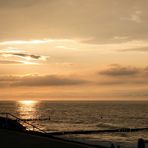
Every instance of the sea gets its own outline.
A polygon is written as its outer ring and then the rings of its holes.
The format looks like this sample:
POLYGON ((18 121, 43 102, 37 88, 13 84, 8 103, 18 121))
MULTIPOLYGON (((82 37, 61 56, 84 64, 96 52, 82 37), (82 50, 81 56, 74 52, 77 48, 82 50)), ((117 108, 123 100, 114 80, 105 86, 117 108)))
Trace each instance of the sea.
MULTIPOLYGON (((84 131, 91 130, 101 130, 123 128, 148 128, 148 101, 31 101, 0 101, 0 113, 6 113, 4 112, 10 113, 22 119, 27 119, 29 123, 30 123, 45 131, 49 133, 55 132, 74 131, 80 130, 84 131)), ((73 134, 58 136, 61 138, 96 145, 100 145, 109 146, 113 143, 116 146, 120 146, 120 148, 137 148, 137 142, 139 138, 144 138, 142 139, 148 140, 148 130, 142 130, 144 131, 132 132, 123 132, 125 131, 114 133, 106 133, 84 134, 73 134)), ((27 129, 31 130, 31 126, 26 125, 27 129)), ((23 121, 22 124, 26 124, 23 121)))

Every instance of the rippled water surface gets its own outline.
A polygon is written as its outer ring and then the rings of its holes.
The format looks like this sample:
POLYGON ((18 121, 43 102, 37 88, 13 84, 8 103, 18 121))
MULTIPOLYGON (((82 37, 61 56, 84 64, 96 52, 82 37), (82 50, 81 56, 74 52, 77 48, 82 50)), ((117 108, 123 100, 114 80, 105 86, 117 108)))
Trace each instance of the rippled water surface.
MULTIPOLYGON (((76 101, 64 101, 60 102, 56 101, 55 102, 51 101, 21 101, 17 102, 9 101, 0 101, 0 112, 9 112, 23 119, 44 119, 50 117, 50 120, 42 121, 28 121, 49 132, 57 131, 80 130, 86 130, 107 129, 111 129, 123 127, 137 128, 148 127, 148 102, 103 102, 95 101, 91 102, 89 101, 85 102, 80 101, 74 102, 76 101)), ((138 138, 142 137, 143 138, 148 139, 148 131, 142 131, 144 132, 126 133, 100 134, 82 135, 65 136, 65 138, 70 138, 75 140, 93 143, 97 143, 98 141, 102 141, 103 143, 107 141, 113 141, 120 144, 124 147, 131 145, 131 147, 136 147, 136 143, 138 138)))

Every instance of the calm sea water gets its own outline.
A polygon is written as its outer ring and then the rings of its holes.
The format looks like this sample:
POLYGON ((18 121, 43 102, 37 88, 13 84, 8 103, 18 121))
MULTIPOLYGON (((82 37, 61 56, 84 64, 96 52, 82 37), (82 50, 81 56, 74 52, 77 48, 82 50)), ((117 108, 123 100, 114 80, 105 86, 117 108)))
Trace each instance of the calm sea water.
MULTIPOLYGON (((56 101, 55 102, 51 101, 41 101, 37 102, 25 101, 18 102, 10 101, 0 101, 0 112, 9 112, 23 119, 36 119, 40 118, 41 119, 50 117, 50 120, 46 121, 28 121, 48 132, 59 131, 85 130, 113 129, 122 127, 137 128, 148 127, 148 102, 114 102, 86 101, 88 102, 80 101, 64 101, 60 102, 56 101)), ((141 131, 143 132, 125 133, 102 134, 80 135, 68 135, 63 137, 79 141, 96 144, 108 145, 112 142, 116 143, 122 147, 129 147, 133 148, 137 146, 137 139, 140 138, 148 139, 148 131, 141 131)))

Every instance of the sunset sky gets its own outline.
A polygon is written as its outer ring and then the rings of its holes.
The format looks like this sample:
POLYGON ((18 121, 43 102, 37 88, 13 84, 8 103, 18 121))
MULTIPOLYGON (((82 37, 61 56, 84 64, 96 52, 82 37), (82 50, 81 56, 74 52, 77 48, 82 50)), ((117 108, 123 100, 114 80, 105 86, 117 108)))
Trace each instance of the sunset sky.
POLYGON ((148 100, 148 8, 148 0, 0 0, 0 100, 6 100, 15 99, 19 100, 30 99, 45 100, 43 99, 56 100, 83 100, 87 99, 91 100, 95 99, 100 100, 148 100))

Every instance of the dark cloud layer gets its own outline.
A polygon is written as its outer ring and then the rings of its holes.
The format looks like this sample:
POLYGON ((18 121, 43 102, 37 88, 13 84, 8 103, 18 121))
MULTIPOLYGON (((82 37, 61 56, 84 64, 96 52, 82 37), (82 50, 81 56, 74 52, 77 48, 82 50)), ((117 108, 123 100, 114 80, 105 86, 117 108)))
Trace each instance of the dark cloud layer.
POLYGON ((5 8, 9 8, 24 7, 30 7, 39 3, 46 1, 47 0, 0 0, 0 7, 5 8))
POLYGON ((87 81, 75 78, 72 78, 60 76, 53 75, 39 76, 36 75, 32 76, 26 76, 22 77, 12 76, 8 76, 0 77, 0 84, 5 83, 5 85, 10 86, 16 86, 14 87, 22 86, 26 86, 28 87, 33 86, 37 87, 42 86, 64 86, 79 85, 86 84, 87 82, 87 81))
POLYGON ((22 53, 0 53, 0 55, 6 54, 4 55, 14 56, 25 57, 29 57, 33 59, 39 59, 43 57, 39 55, 28 54, 22 53))
POLYGON ((123 86, 128 84, 128 85, 136 87, 137 86, 147 86, 148 84, 147 75, 148 77, 148 69, 147 67, 143 68, 137 68, 129 66, 113 65, 111 67, 105 70, 99 72, 99 79, 95 77, 91 79, 87 79, 89 78, 87 77, 84 79, 78 76, 77 77, 71 76, 50 75, 43 75, 45 76, 37 75, 31 75, 20 77, 22 76, 12 76, 14 75, 6 76, 0 76, 0 86, 21 87, 21 86, 28 87, 45 87, 52 86, 50 87, 65 86, 80 86, 85 84, 87 86, 99 86, 106 87, 107 85, 110 86, 123 86))
POLYGON ((117 51, 124 52, 148 52, 148 47, 143 47, 145 48, 139 48, 129 49, 125 49, 119 50, 117 51))
POLYGON ((131 66, 125 67, 119 65, 116 65, 112 66, 109 68, 100 72, 99 73, 99 74, 109 76, 114 76, 112 77, 117 76, 115 77, 124 76, 133 76, 140 73, 140 70, 138 68, 132 67, 131 66))
MULTIPOLYGON (((39 59, 43 56, 29 54, 17 53, 11 53, 11 55, 14 55, 22 57, 29 57, 33 59, 39 59)), ((9 52, 9 54, 10 54, 10 53, 9 52)))
POLYGON ((0 36, 0 40, 24 39, 41 38, 88 38, 91 40, 87 40, 87 43, 122 42, 129 40, 147 40, 148 34, 147 23, 147 9, 148 1, 144 0, 140 1, 141 0, 0 0, 0 8, 3 8, 3 11, 0 11, 1 22, 0 30, 3 30, 0 36), (16 9, 12 12, 12 8, 27 7, 25 6, 30 6, 25 9, 16 9))
POLYGON ((20 53, 13 53, 10 52, 6 53, 0 53, 0 57, 1 55, 3 59, 1 61, 0 59, 0 64, 21 64, 25 63, 26 60, 28 63, 28 59, 29 57, 29 62, 33 62, 35 60, 38 62, 42 61, 43 59, 43 61, 47 59, 45 56, 36 55, 32 54, 20 53), (22 61, 22 57, 23 59, 25 61, 22 61))
POLYGON ((70 78, 64 78, 56 76, 39 76, 35 77, 33 76, 31 77, 25 77, 18 82, 13 84, 15 86, 55 86, 70 85, 79 85, 84 83, 86 81, 70 78))
POLYGON ((146 86, 148 85, 148 79, 147 81, 148 72, 148 68, 146 67, 141 68, 129 66, 122 66, 117 64, 113 64, 108 68, 106 69, 101 71, 97 74, 102 77, 103 75, 103 79, 100 80, 95 84, 100 85, 104 85, 108 86, 112 85, 113 86, 118 85, 123 86, 128 84, 136 87, 141 85, 146 86))

